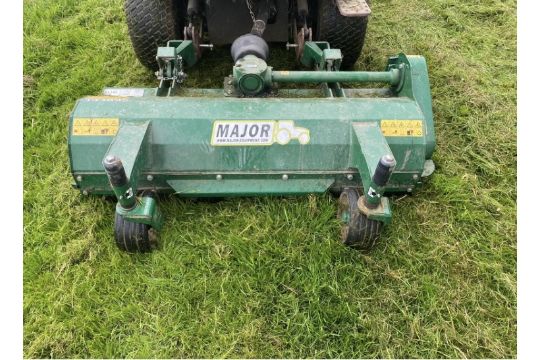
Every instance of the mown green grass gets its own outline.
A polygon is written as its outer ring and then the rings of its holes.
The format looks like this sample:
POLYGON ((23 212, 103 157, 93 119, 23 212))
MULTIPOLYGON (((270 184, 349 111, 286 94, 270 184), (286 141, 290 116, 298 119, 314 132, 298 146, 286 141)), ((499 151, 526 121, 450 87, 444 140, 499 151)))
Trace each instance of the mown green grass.
MULTIPOLYGON (((160 250, 149 255, 129 255, 118 251, 113 242, 113 202, 82 196, 70 188, 67 148, 67 116, 77 97, 99 93, 104 86, 155 86, 153 76, 136 61, 128 40, 121 0, 24 0, 24 355, 30 357, 516 357, 516 0, 442 0, 374 1, 365 51, 357 67, 370 70, 382 70, 387 56, 400 51, 425 55, 429 63, 438 145, 434 159, 438 168, 430 182, 413 197, 393 198, 394 223, 384 231, 382 245, 366 256, 338 244, 339 225, 334 218, 337 204, 329 195, 294 198, 233 199, 214 204, 192 202, 171 196, 160 201, 167 220, 160 250)), ((220 87, 231 66, 227 49, 212 52, 190 74, 189 87, 220 87)), ((278 68, 294 67, 293 56, 278 51, 278 68)))

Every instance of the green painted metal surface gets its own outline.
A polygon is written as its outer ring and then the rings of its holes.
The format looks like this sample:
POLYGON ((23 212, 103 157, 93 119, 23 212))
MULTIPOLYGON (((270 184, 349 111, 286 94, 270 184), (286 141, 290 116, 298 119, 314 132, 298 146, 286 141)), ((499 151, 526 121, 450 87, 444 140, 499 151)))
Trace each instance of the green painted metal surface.
POLYGON ((370 219, 388 223, 392 216, 389 200, 384 193, 410 191, 420 184, 423 173, 432 171, 431 157, 435 144, 433 117, 426 61, 421 57, 400 55, 390 58, 386 70, 379 72, 340 72, 341 52, 325 42, 306 42, 300 61, 317 71, 275 71, 261 59, 248 55, 237 61, 223 89, 185 89, 180 86, 185 77, 184 68, 195 64, 197 57, 193 42, 179 40, 157 50, 159 87, 154 89, 105 88, 103 96, 80 98, 70 116, 68 141, 71 169, 76 188, 85 194, 114 194, 118 199, 116 211, 125 220, 147 224, 156 229, 162 227, 162 217, 155 200, 148 192, 137 196, 142 191, 167 192, 189 197, 292 195, 323 192, 348 187, 363 187, 365 193, 358 202, 358 210, 370 219), (112 188, 102 163, 106 155, 121 160, 126 176, 112 188), (276 91, 276 84, 283 83, 321 83, 320 89, 291 89, 276 91), (344 89, 341 82, 384 83, 390 87, 371 89, 344 89), (382 156, 391 159, 383 170, 376 170, 382 156))
POLYGON ((317 70, 326 69, 329 62, 335 71, 339 70, 341 64, 342 56, 340 49, 332 49, 327 41, 307 41, 304 45, 304 49, 299 59, 302 64, 308 68, 317 70))
MULTIPOLYGON (((279 176, 282 172, 293 171, 309 174, 325 171, 334 172, 336 181, 344 177, 343 171, 355 172, 361 165, 353 132, 353 123, 369 122, 379 124, 382 119, 407 120, 421 120, 425 131, 431 119, 425 117, 417 103, 407 97, 391 98, 342 98, 336 99, 314 98, 289 99, 279 98, 179 98, 141 97, 137 98, 80 99, 71 115, 71 122, 77 118, 118 118, 122 124, 151 122, 146 146, 147 158, 141 169, 140 187, 154 186, 168 188, 167 181, 196 173, 197 176, 214 175, 224 172, 242 172, 245 176, 256 175, 262 172, 274 172, 279 176), (253 120, 294 121, 294 126, 308 129, 310 136, 309 144, 301 144, 295 139, 284 145, 277 143, 266 146, 211 146, 213 124, 218 120, 248 121, 253 120), (152 184, 144 181, 149 173, 163 180, 152 184)), ((74 136, 70 134, 70 150, 73 174, 83 176, 78 185, 80 189, 98 193, 109 193, 109 188, 101 162, 114 138, 110 136, 74 136)), ((388 190, 404 190, 410 185, 414 186, 412 175, 422 173, 425 159, 425 137, 386 137, 387 141, 398 162, 396 172, 406 176, 398 182, 391 181, 388 190)))
POLYGON ((318 177, 312 178, 299 176, 295 178, 291 175, 286 174, 276 177, 262 178, 254 179, 249 177, 240 179, 226 176, 220 174, 221 180, 211 179, 199 179, 169 180, 168 184, 174 189, 177 194, 196 197, 201 196, 208 196, 213 193, 217 192, 222 196, 249 196, 272 195, 298 195, 308 193, 318 193, 326 191, 335 180, 331 178, 318 177))
POLYGON ((148 135, 150 125, 150 121, 135 122, 133 121, 125 121, 121 123, 117 133, 110 145, 105 156, 116 156, 122 159, 127 177, 131 184, 135 182, 138 178, 141 168, 146 161, 146 155, 147 146, 143 146, 144 143, 148 135))
MULTIPOLYGON (((313 89, 287 89, 266 97, 225 97, 222 89, 183 89, 178 86, 173 94, 165 89, 106 89, 105 93, 113 96, 88 97, 79 100, 71 114, 68 139, 71 167, 76 189, 88 194, 113 194, 102 164, 105 155, 115 155, 121 158, 134 191, 148 190, 176 193, 181 196, 231 196, 322 193, 332 187, 361 186, 367 191, 381 155, 393 154, 397 163, 384 192, 410 191, 419 185, 426 161, 431 158, 435 142, 431 99, 425 59, 401 54, 390 59, 386 72, 344 72, 332 71, 299 72, 265 71, 264 81, 327 82, 322 84, 322 94, 313 89), (339 81, 386 82, 391 87, 383 89, 342 89, 339 81), (81 126, 86 121, 93 121, 91 129, 81 126), (105 127, 109 122, 116 125, 115 131, 105 127)), ((328 48, 326 43, 309 44, 312 61, 320 65, 329 59, 333 65, 339 67, 339 53, 328 48)), ((171 42, 169 50, 161 48, 162 61, 184 55, 188 65, 194 61, 191 42, 171 42)), ((128 218, 145 223, 158 221, 145 200, 132 210, 117 210, 128 218)), ((380 206, 367 215, 371 218, 387 222, 391 214, 387 199, 383 197, 380 206)), ((250 73, 236 69, 237 79, 250 73)), ((246 82, 246 88, 257 90, 260 86, 246 82)))
POLYGON ((234 86, 238 88, 243 93, 249 95, 256 95, 264 91, 264 89, 271 86, 271 67, 268 67, 265 61, 252 55, 247 55, 236 62, 233 68, 233 78, 234 86))
POLYGON ((147 147, 143 145, 147 138, 150 122, 147 121, 143 122, 123 122, 120 127, 109 148, 104 158, 110 156, 122 159, 124 171, 128 180, 127 183, 121 186, 111 186, 118 200, 120 206, 125 209, 130 209, 135 205, 134 196, 136 195, 137 183, 141 168, 145 162, 146 158, 146 151, 147 147))
POLYGON ((150 225, 153 229, 160 230, 163 225, 163 217, 155 199, 147 196, 136 197, 136 206, 131 209, 127 209, 123 208, 120 202, 117 203, 116 212, 126 220, 150 225))
POLYGON ((310 83, 333 82, 345 82, 382 83, 393 85, 399 84, 400 76, 400 72, 396 69, 390 69, 389 71, 381 72, 364 72, 360 71, 348 72, 326 71, 272 71, 272 81, 279 83, 310 83))
POLYGON ((397 96, 402 97, 407 97, 416 101, 426 119, 424 136, 425 146, 425 155, 427 159, 430 159, 435 148, 435 131, 433 119, 432 102, 428 72, 427 64, 424 57, 416 55, 408 55, 400 54, 389 59, 388 70, 402 67, 403 71, 402 81, 394 90, 397 96))
POLYGON ((362 179, 365 179, 364 184, 364 191, 367 193, 371 181, 367 181, 372 178, 380 158, 385 155, 393 155, 391 150, 377 122, 356 122, 352 124, 353 130, 353 134, 355 138, 357 146, 353 152, 358 156, 355 160, 358 166, 362 179))

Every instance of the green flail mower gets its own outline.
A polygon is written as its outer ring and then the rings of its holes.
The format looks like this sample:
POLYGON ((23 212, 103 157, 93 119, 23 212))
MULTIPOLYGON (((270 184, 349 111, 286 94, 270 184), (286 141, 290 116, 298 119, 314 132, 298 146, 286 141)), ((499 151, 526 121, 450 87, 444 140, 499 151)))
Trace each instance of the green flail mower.
POLYGON ((303 22, 295 42, 288 46, 295 48, 299 61, 311 71, 291 71, 275 70, 267 64, 269 48, 263 36, 268 14, 263 5, 270 2, 261 1, 251 32, 236 38, 231 47, 233 62, 231 75, 224 79, 223 89, 190 89, 180 86, 187 75, 184 71, 196 63, 206 45, 193 39, 171 40, 156 50, 158 88, 106 88, 102 95, 85 97, 77 102, 69 121, 69 157, 75 187, 85 195, 116 195, 115 235, 117 246, 126 251, 150 251, 157 243, 157 232, 162 228, 163 220, 157 204, 157 193, 174 193, 184 197, 277 196, 331 192, 339 194, 338 218, 343 222, 341 238, 344 244, 363 250, 371 249, 379 237, 383 224, 388 224, 392 217, 388 193, 412 193, 434 170, 432 158, 435 142, 430 90, 426 63, 423 57, 400 54, 389 58, 386 69, 380 72, 340 71, 344 57, 340 49, 332 48, 327 41, 314 40, 307 21, 303 22), (386 87, 348 88, 343 84, 378 83, 386 87), (295 87, 279 88, 283 84, 319 84, 302 90, 295 87))

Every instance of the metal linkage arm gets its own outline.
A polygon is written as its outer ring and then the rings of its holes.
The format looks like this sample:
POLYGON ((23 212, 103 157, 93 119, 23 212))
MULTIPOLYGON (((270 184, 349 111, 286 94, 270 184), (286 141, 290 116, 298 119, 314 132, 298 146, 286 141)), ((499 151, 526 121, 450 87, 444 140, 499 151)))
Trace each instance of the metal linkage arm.
POLYGON ((146 159, 146 152, 150 122, 131 122, 125 121, 121 126, 109 148, 103 160, 103 166, 107 175, 112 189, 118 200, 116 212, 126 220, 147 224, 157 229, 161 227, 162 221, 161 214, 157 207, 155 199, 151 196, 147 196, 137 197, 137 185, 140 172, 144 166, 146 159))
POLYGON ((368 218, 385 222, 389 222, 391 218, 391 212, 388 200, 384 195, 385 188, 388 182, 396 164, 393 154, 377 122, 368 122, 366 123, 353 123, 353 132, 355 136, 353 146, 353 151, 362 181, 364 191, 364 195, 359 199, 358 204, 360 211, 366 214, 368 218))
POLYGON ((158 48, 156 58, 159 68, 159 70, 155 73, 160 82, 157 93, 158 96, 170 95, 175 90, 177 85, 181 83, 187 76, 183 71, 185 67, 193 66, 197 61, 197 56, 195 46, 191 40, 172 40, 167 43, 167 46, 158 48))

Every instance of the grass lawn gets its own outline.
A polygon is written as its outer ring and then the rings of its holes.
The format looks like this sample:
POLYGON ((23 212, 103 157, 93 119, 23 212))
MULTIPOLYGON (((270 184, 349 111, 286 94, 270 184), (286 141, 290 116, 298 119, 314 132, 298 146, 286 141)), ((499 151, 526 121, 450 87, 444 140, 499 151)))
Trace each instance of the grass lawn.
MULTIPOLYGON (((136 61, 128 38, 121 0, 24 0, 24 356, 29 357, 502 357, 516 357, 516 0, 375 0, 364 53, 357 65, 358 69, 382 70, 388 55, 400 52, 425 55, 429 64, 438 144, 435 155, 436 173, 414 196, 393 199, 394 223, 383 231, 383 242, 367 256, 339 244, 339 224, 335 218, 337 202, 328 195, 293 198, 241 198, 210 204, 168 196, 160 201, 166 220, 161 249, 148 255, 129 255, 119 251, 113 241, 114 203, 97 197, 84 197, 71 188, 67 149, 67 117, 77 98, 99 93, 104 86, 155 86, 154 76, 136 61)), ((187 87, 220 87, 232 64, 226 48, 211 52, 190 74, 187 87)), ((276 69, 294 67, 294 55, 273 49, 276 69)))

